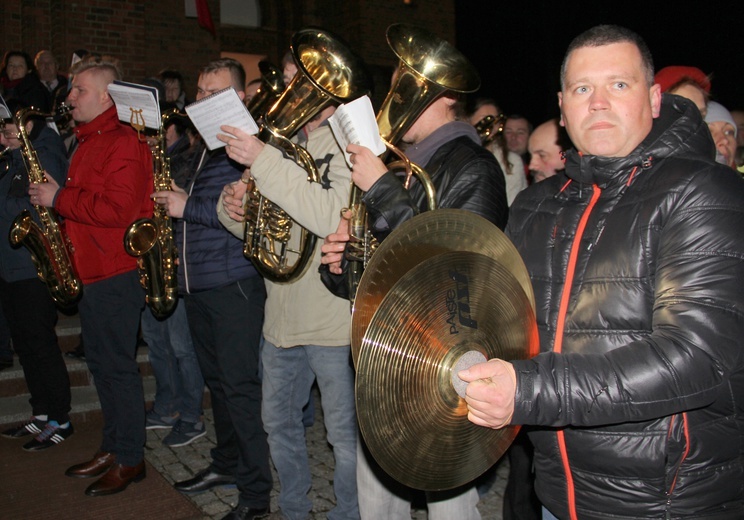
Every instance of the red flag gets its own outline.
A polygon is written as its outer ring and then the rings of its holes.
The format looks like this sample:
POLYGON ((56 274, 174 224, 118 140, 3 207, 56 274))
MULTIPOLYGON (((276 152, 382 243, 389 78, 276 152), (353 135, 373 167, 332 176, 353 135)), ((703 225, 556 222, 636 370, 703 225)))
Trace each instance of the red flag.
POLYGON ((196 0, 196 7, 198 23, 201 27, 207 30, 214 36, 215 34, 215 28, 208 6, 207 0, 196 0))

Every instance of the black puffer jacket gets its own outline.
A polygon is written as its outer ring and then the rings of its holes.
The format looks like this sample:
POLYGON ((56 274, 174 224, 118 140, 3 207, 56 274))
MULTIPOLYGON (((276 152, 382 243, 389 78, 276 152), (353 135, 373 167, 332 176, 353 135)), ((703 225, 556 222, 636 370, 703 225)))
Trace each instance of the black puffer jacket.
POLYGON ((542 354, 530 360, 514 361, 518 379, 514 423, 542 426, 530 436, 534 444, 538 494, 544 505, 560 518, 569 518, 573 502, 579 519, 679 518, 744 519, 744 184, 734 171, 713 163, 714 144, 695 106, 679 97, 664 95, 661 114, 647 139, 627 158, 606 158, 568 154, 566 173, 536 184, 518 196, 512 207, 508 232, 527 264, 535 291, 542 354))
MULTIPOLYGON (((508 210, 505 193, 505 181, 499 165, 492 154, 466 136, 460 136, 441 146, 424 167, 429 175, 436 190, 437 208, 453 208, 469 210, 484 217, 503 229, 506 225, 508 210)), ((404 189, 399 179, 392 172, 388 172, 370 188, 363 198, 369 213, 370 227, 379 240, 385 237, 390 231, 427 208, 425 192, 421 183, 414 183, 408 191, 404 189)))

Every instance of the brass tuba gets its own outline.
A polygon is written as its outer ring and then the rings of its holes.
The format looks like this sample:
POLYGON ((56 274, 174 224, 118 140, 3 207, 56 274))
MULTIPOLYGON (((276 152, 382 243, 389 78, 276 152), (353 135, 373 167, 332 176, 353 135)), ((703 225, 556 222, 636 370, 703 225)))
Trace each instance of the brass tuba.
MULTIPOLYGON (((30 251, 39 279, 46 284, 55 303, 63 307, 72 305, 78 301, 82 295, 82 283, 71 260, 73 249, 68 237, 64 233, 59 221, 59 217, 53 208, 35 205, 35 209, 39 217, 40 225, 35 222, 28 210, 24 210, 12 221, 9 237, 11 245, 15 247, 24 246, 30 251)), ((42 183, 47 182, 37 154, 33 147, 25 127, 28 118, 36 116, 46 118, 51 116, 31 107, 18 110, 15 119, 18 130, 18 137, 21 142, 21 152, 31 183, 42 183)))
MULTIPOLYGON (((174 310, 178 300, 178 282, 176 272, 177 249, 174 238, 173 223, 164 206, 156 203, 153 210, 153 217, 138 219, 129 226, 124 236, 124 248, 129 255, 137 257, 141 284, 146 290, 146 301, 155 317, 162 319, 170 315, 174 310)), ((176 109, 171 109, 162 114, 156 145, 153 152, 154 166, 154 191, 164 191, 171 190, 170 160, 166 155, 165 128, 169 119, 173 117, 188 117, 176 109)))
MULTIPOLYGON (((387 42, 400 61, 393 75, 393 83, 377 115, 377 121, 381 137, 389 149, 402 159, 389 165, 390 169, 405 167, 406 172, 405 186, 407 189, 413 174, 423 185, 427 198, 427 206, 430 211, 436 208, 435 191, 432 183, 425 171, 419 166, 409 162, 403 153, 395 147, 420 115, 439 97, 446 92, 467 93, 476 91, 480 85, 479 75, 467 58, 447 42, 418 27, 405 24, 394 24, 387 29, 387 42)), ((349 207, 352 214, 350 224, 350 240, 346 255, 350 261, 348 270, 347 281, 350 299, 352 303, 364 268, 377 246, 377 242, 368 230, 367 213, 362 202, 363 192, 352 184, 349 207)))
MULTIPOLYGON (((284 150, 308 172, 308 181, 320 182, 319 174, 312 158, 305 149, 292 143, 289 138, 321 111, 332 103, 346 103, 368 92, 371 83, 370 78, 361 60, 346 45, 324 30, 313 28, 299 30, 293 35, 290 49, 298 68, 298 72, 276 102, 271 107, 265 115, 259 139, 284 150)), ((288 282, 301 275, 314 253, 316 237, 293 221, 290 216, 275 204, 264 198, 253 184, 253 188, 248 190, 245 208, 244 254, 264 277, 274 282, 288 282), (292 232, 299 228, 299 248, 290 247, 292 232)))
POLYGON ((285 88, 282 71, 274 65, 263 60, 258 63, 259 70, 261 74, 261 83, 252 99, 246 103, 246 107, 254 119, 259 120, 273 103, 277 100, 285 88))

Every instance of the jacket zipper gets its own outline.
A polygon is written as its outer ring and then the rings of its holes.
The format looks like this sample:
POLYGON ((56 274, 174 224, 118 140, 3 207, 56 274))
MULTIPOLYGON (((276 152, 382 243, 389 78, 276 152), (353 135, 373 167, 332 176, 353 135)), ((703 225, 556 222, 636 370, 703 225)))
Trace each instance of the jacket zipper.
MULTIPOLYGON (((585 231, 586 225, 590 215, 601 193, 601 189, 594 183, 592 196, 579 222, 571 248, 559 309, 553 352, 561 353, 565 323, 572 285, 575 274, 576 263, 579 252, 580 243, 585 231)), ((567 498, 570 520, 577 520, 574 483, 567 452, 564 434, 564 430, 557 430, 556 435, 567 483, 567 498)))
MULTIPOLYGON (((672 495, 677 483, 677 478, 682 465, 686 459, 690 449, 689 433, 688 428, 687 413, 683 412, 681 415, 683 423, 683 429, 685 441, 685 450, 679 463, 676 469, 669 489, 667 493, 666 512, 665 516, 666 520, 671 519, 671 507, 672 495)), ((671 431, 674 423, 674 415, 669 428, 669 435, 671 435, 671 431)))

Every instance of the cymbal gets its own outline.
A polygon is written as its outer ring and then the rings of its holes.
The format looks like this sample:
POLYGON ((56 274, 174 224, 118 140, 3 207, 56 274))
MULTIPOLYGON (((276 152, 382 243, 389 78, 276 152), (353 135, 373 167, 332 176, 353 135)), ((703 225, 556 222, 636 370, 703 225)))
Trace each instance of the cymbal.
POLYGON ((397 228, 381 243, 365 269, 358 286, 352 310, 351 345, 352 359, 356 362, 363 337, 373 314, 388 291, 409 270, 426 259, 438 254, 450 251, 470 251, 486 255, 505 265, 518 280, 534 309, 534 296, 528 272, 517 250, 503 232, 488 220, 469 211, 449 208, 425 212, 404 223, 397 228))
POLYGON ((415 489, 432 490, 451 489, 472 481, 495 463, 503 454, 518 432, 519 426, 509 426, 498 430, 477 426, 467 419, 467 405, 455 387, 458 371, 478 362, 494 358, 509 360, 524 359, 537 348, 538 336, 533 307, 521 285, 506 267, 489 256, 470 252, 447 252, 427 259, 404 274, 383 299, 364 335, 356 368, 356 406, 361 431, 368 448, 383 470, 400 482, 415 489), (475 359, 464 364, 460 361, 471 356, 475 359))

